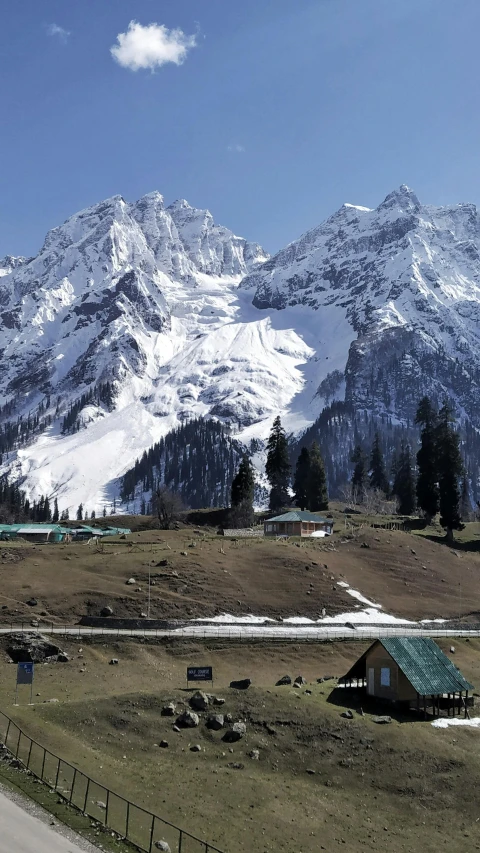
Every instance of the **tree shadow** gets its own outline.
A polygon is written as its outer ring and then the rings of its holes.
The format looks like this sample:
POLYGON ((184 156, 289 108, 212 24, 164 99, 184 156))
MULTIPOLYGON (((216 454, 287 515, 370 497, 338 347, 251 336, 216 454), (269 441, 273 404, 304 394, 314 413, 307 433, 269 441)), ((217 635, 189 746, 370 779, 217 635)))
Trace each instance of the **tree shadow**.
POLYGON ((477 541, 469 540, 468 541, 455 539, 452 541, 448 541, 444 535, 429 534, 425 534, 423 538, 441 545, 447 546, 454 550, 466 552, 476 552, 480 551, 480 537, 477 541))

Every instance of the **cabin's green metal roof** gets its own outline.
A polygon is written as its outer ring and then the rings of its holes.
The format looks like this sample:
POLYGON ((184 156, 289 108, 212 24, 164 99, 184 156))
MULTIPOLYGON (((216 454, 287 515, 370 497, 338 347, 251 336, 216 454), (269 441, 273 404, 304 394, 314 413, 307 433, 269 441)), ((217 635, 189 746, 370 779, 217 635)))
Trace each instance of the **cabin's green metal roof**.
POLYGON ((297 521, 323 523, 333 523, 333 519, 329 519, 307 511, 300 511, 296 510, 294 511, 290 511, 284 514, 271 518, 267 519, 267 522, 293 522, 297 521))
POLYGON ((457 668, 431 638, 411 637, 392 637, 377 640, 359 659, 347 674, 339 681, 344 682, 352 678, 365 677, 365 662, 370 649, 379 642, 395 662, 419 695, 435 695, 460 692, 473 689, 473 685, 468 682, 457 668))

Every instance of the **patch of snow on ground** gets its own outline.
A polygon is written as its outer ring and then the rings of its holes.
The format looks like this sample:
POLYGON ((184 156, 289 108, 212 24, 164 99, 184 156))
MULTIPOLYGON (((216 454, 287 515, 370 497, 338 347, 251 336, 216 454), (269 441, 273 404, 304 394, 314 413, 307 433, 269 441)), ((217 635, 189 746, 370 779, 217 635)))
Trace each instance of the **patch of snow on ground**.
POLYGON ((432 721, 431 725, 437 728, 446 728, 452 726, 463 726, 476 728, 480 728, 480 716, 472 719, 458 718, 439 718, 432 721))
POLYGON ((221 624, 226 624, 245 625, 264 624, 268 622, 274 622, 275 620, 267 617, 263 617, 252 615, 252 614, 244 616, 234 616, 230 614, 223 614, 209 618, 199 618, 192 621, 197 622, 203 622, 221 624))
POLYGON ((349 588, 346 591, 346 592, 360 602, 367 605, 370 608, 374 608, 381 609, 382 605, 372 602, 362 595, 359 591, 349 588))

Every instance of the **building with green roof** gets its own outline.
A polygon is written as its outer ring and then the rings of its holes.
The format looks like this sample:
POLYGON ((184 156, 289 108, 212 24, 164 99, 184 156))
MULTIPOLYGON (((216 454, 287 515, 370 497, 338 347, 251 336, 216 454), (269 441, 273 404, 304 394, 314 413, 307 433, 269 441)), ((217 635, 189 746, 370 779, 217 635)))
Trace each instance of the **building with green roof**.
POLYGON ((440 648, 431 638, 413 637, 391 637, 375 641, 357 661, 345 676, 340 679, 340 683, 365 687, 368 696, 390 701, 406 703, 426 712, 427 706, 432 708, 433 715, 440 715, 441 707, 445 708, 449 714, 466 707, 469 691, 473 690, 473 686, 440 648))
POLYGON ((333 519, 324 517, 312 512, 299 510, 293 510, 280 515, 267 519, 264 523, 264 535, 272 537, 281 536, 316 536, 320 537, 330 535, 333 530, 333 519))

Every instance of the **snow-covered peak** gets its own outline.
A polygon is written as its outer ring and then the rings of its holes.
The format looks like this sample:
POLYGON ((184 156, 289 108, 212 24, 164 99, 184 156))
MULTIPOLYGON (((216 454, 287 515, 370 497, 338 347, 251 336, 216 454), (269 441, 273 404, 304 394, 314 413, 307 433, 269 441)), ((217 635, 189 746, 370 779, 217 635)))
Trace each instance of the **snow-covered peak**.
POLYGON ((420 203, 414 191, 404 184, 402 184, 399 188, 389 193, 382 203, 378 206, 377 211, 396 209, 403 212, 417 211, 420 207, 420 203))

